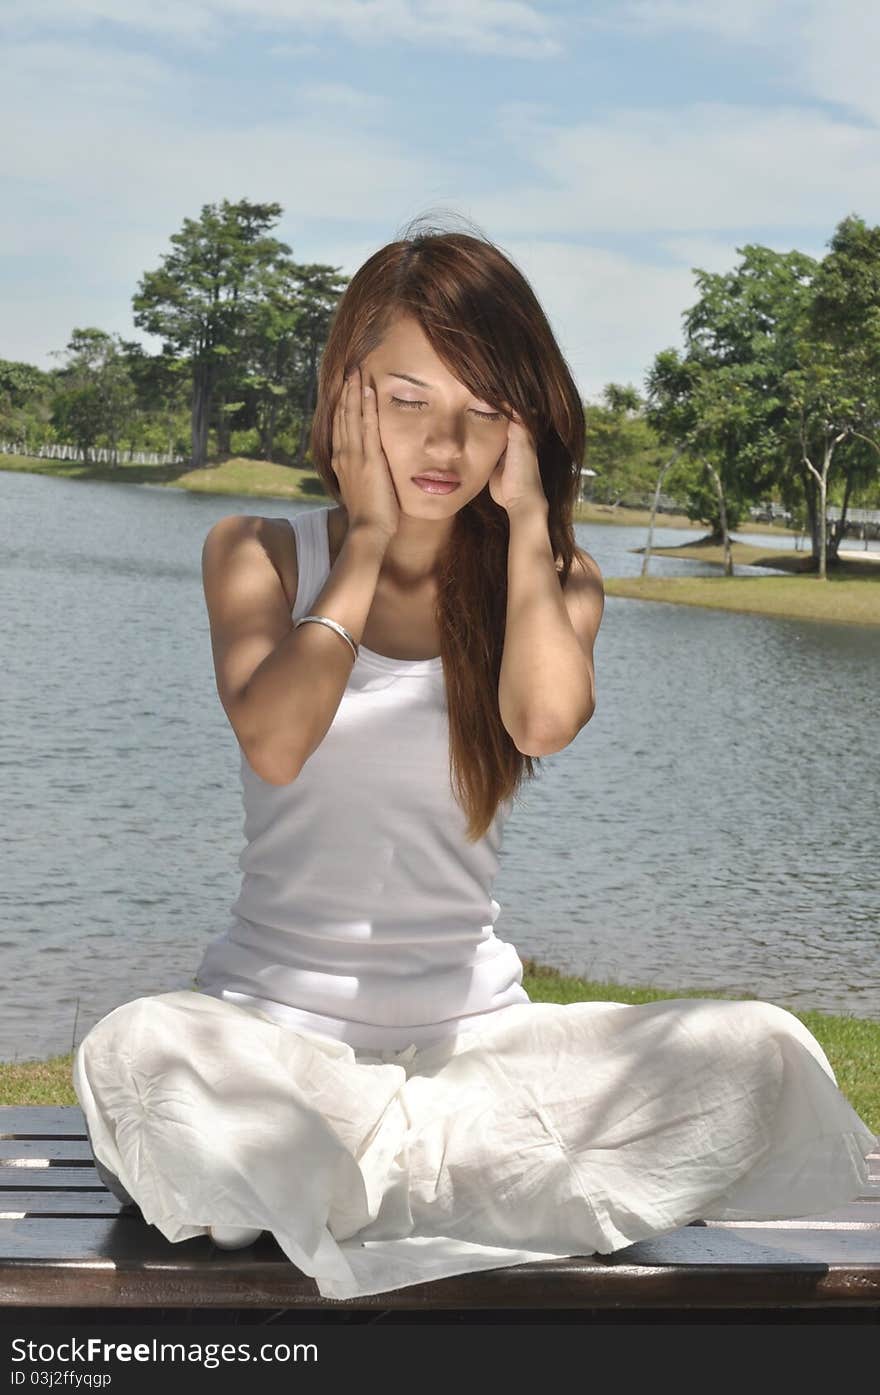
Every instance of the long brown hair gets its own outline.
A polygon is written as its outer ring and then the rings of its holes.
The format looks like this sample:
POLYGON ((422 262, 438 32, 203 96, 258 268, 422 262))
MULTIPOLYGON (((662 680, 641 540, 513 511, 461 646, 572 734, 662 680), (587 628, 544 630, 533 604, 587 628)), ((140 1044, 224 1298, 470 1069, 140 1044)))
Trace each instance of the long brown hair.
MULTIPOLYGON (((519 413, 535 440, 543 488, 549 504, 548 528, 561 585, 566 584, 577 548, 571 523, 585 450, 585 412, 574 380, 538 300, 524 274, 489 239, 466 232, 419 230, 417 225, 371 255, 349 282, 335 310, 319 370, 318 397, 310 435, 310 456, 330 496, 343 503, 332 465, 332 420, 342 376, 377 347, 394 317, 403 312, 413 316, 448 369, 469 391, 498 411, 505 402, 519 413)), ((509 528, 507 512, 493 501, 487 486, 455 515, 449 543, 441 559, 436 613, 447 696, 450 779, 455 796, 467 817, 467 838, 473 843, 486 834, 501 803, 513 797, 525 775, 534 776, 533 758, 519 751, 502 723, 497 696, 505 633, 509 528)))

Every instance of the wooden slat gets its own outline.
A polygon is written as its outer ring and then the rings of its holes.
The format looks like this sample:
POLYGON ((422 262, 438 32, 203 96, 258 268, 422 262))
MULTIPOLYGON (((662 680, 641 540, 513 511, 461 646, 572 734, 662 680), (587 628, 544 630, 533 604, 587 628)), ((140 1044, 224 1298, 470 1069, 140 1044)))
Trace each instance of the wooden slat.
POLYGON ((866 1229, 874 1228, 880 1230, 880 1199, 869 1200, 856 1199, 827 1213, 796 1218, 731 1221, 708 1221, 709 1225, 763 1230, 855 1228, 866 1229))
POLYGON ((92 1154, 88 1139, 84 1137, 5 1139, 0 1140, 0 1166, 6 1165, 13 1161, 40 1160, 62 1160, 67 1161, 82 1160, 87 1163, 92 1163, 92 1154))
POLYGON ((705 1229, 694 1230, 686 1226, 665 1236, 639 1242, 614 1253, 638 1263, 671 1263, 712 1264, 728 1254, 739 1254, 743 1263, 790 1264, 815 1261, 828 1265, 848 1265, 853 1263, 874 1267, 880 1294, 880 1227, 816 1229, 783 1229, 769 1223, 762 1227, 732 1223, 709 1222, 705 1229), (735 1242, 736 1249, 727 1248, 735 1242))
POLYGON ((18 1137, 63 1137, 67 1136, 86 1137, 86 1130, 82 1108, 78 1105, 68 1106, 0 1106, 0 1140, 18 1137))
POLYGON ((292 1265, 269 1233, 245 1251, 219 1251, 206 1236, 173 1245, 105 1189, 94 1168, 80 1107, 0 1107, 0 1218, 0 1302, 32 1306, 149 1306, 426 1308, 581 1307, 683 1308, 872 1305, 880 1304, 880 1149, 869 1157, 870 1182, 865 1195, 823 1216, 767 1221, 695 1223, 607 1255, 558 1260, 460 1276, 342 1303, 321 1298, 314 1283, 292 1265))
POLYGON ((83 1188, 104 1187, 94 1166, 76 1165, 69 1167, 52 1165, 40 1167, 22 1167, 8 1166, 0 1167, 0 1196, 7 1192, 26 1190, 40 1190, 48 1188, 54 1190, 79 1190, 83 1188))
MULTIPOLYGON (((92 1190, 83 1189, 0 1191, 0 1226, 5 1219, 19 1218, 23 1215, 33 1217, 50 1217, 90 1216, 113 1217, 121 1213, 123 1203, 99 1183, 95 1173, 95 1184, 92 1190)), ((139 1212, 129 1213, 140 1216, 139 1212)))

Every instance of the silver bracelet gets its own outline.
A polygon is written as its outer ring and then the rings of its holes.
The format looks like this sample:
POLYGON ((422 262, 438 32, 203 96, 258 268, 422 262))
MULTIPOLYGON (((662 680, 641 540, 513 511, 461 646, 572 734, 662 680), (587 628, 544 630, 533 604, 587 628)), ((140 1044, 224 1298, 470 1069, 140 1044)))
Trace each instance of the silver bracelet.
POLYGON ((302 617, 295 622, 294 629, 306 622, 316 622, 321 623, 331 628, 344 638, 351 648, 356 662, 358 655, 358 647, 349 632, 339 623, 325 616, 311 614, 302 617))

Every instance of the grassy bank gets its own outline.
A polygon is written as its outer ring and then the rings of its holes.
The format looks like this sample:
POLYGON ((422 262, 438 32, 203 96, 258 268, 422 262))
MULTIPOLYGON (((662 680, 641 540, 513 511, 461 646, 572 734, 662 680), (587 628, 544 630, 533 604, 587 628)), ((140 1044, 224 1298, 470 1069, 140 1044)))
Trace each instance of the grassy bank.
MULTIPOLYGON (((826 582, 807 570, 811 561, 805 554, 766 548, 736 541, 730 546, 734 567, 771 566, 789 574, 780 576, 737 574, 733 576, 656 576, 649 573, 647 577, 605 577, 605 590, 608 595, 702 606, 774 616, 867 625, 880 625, 880 565, 875 561, 846 558, 830 570, 826 582)), ((674 547, 652 548, 652 557, 679 557, 723 564, 723 550, 720 545, 695 543, 674 547)))
MULTIPOLYGON (((847 1016, 836 1016, 814 1011, 799 1011, 794 1013, 823 1046, 841 1089, 870 1129, 880 1135, 880 1023, 847 1016)), ((731 996, 702 989, 672 990, 625 986, 606 981, 600 982, 565 975, 553 968, 524 957, 524 986, 533 1002, 611 1001, 632 1004, 644 1003, 673 998, 712 998, 728 1001, 731 996)), ((71 1084, 72 1053, 37 1061, 0 1062, 0 1105, 74 1105, 78 1103, 71 1084)))

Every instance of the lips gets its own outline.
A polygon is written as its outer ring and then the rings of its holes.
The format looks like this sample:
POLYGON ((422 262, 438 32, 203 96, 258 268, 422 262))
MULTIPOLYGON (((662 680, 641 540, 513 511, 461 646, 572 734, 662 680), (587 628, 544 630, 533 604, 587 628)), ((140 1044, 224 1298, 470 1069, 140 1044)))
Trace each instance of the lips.
POLYGON ((449 475, 442 477, 432 476, 413 477, 413 482, 423 492, 430 494, 449 494, 459 487, 461 482, 457 477, 449 475))
POLYGON ((444 483, 456 483, 460 482, 459 478, 456 474, 449 472, 430 471, 421 473, 420 475, 412 478, 423 480, 433 480, 444 483))

